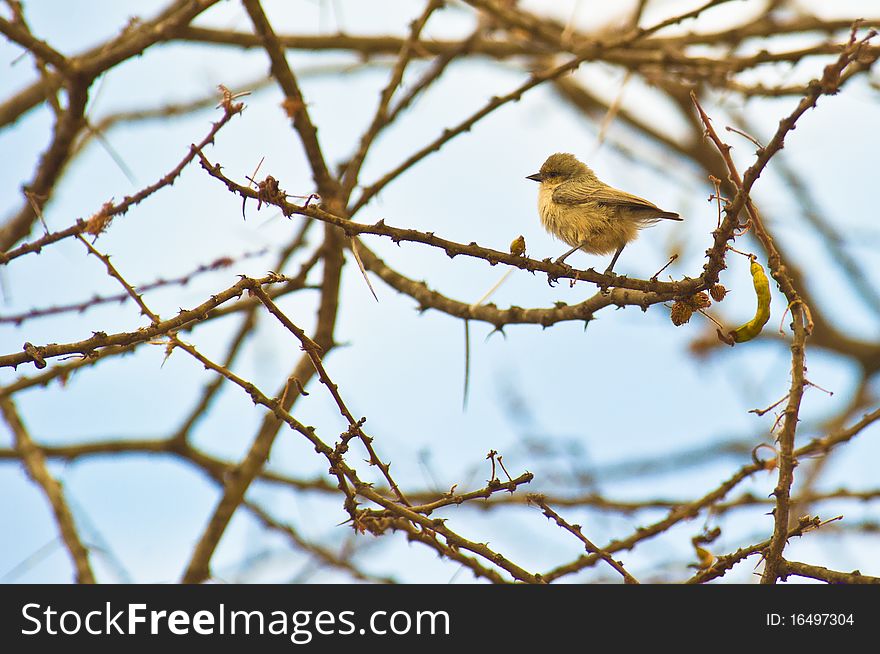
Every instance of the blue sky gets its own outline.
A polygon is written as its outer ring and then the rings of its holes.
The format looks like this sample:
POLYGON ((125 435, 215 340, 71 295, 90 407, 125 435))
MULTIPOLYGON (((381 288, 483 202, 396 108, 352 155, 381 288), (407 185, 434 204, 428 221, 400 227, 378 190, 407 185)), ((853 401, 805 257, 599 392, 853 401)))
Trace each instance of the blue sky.
MULTIPOLYGON (((511 474, 537 473, 529 491, 571 488, 572 477, 624 460, 675 453, 735 438, 766 443, 775 417, 747 413, 777 401, 788 389, 789 355, 782 343, 756 342, 695 360, 687 346, 711 325, 697 316, 681 329, 671 326, 666 308, 606 310, 585 330, 581 324, 510 326, 503 335, 471 323, 470 399, 462 411, 463 326, 434 310, 419 315, 414 302, 372 277, 380 302, 375 303, 352 261, 346 264, 336 339, 342 344, 325 363, 355 416, 367 416, 366 428, 407 488, 482 487, 488 475, 487 450, 499 450, 511 474), (526 445, 541 440, 554 454, 542 457, 526 445), (515 411, 517 397, 529 412, 515 411)), ((553 151, 577 152, 604 180, 686 216, 683 223, 657 225, 624 251, 617 270, 647 278, 675 251, 681 255, 669 274, 697 276, 717 213, 700 170, 613 124, 606 145, 597 145, 597 125, 572 112, 548 87, 507 106, 406 173, 356 216, 503 250, 521 233, 533 258, 555 257, 567 248, 545 233, 537 220, 534 183, 524 179, 553 151), (637 151, 641 162, 621 154, 616 144, 637 151)), ((97 458, 50 466, 66 490, 101 581, 176 581, 217 497, 217 487, 191 466, 168 457, 97 458)), ((263 275, 300 223, 250 203, 243 222, 240 201, 194 165, 174 184, 118 219, 97 244, 135 284, 181 275, 218 257, 269 248, 269 253, 146 297, 152 309, 167 317, 235 283, 238 274, 263 275)), ((164 362, 164 346, 147 344, 135 354, 77 373, 66 383, 19 393, 15 399, 33 436, 42 443, 167 436, 191 409, 211 376, 181 351, 164 362)), ((809 185, 826 216, 843 233, 857 235, 846 247, 874 281, 880 273, 873 191, 879 117, 877 93, 861 77, 805 115, 782 153, 809 185)), ((208 109, 179 118, 114 129, 106 137, 136 177, 133 186, 103 147, 93 140, 59 186, 44 215, 50 230, 60 229, 164 175, 208 130, 220 111, 208 109)), ((91 99, 90 117, 201 97, 221 83, 235 89, 267 71, 266 54, 169 43, 108 73, 91 99)), ((361 178, 370 182, 430 139, 525 79, 515 66, 476 61, 457 65, 375 147, 361 178)), ((279 106, 281 93, 272 85, 246 98, 247 110, 221 131, 207 155, 239 182, 264 158, 261 173, 275 175, 290 194, 314 190, 301 148, 279 106)), ((1 580, 66 581, 73 577, 44 498, 17 464, 0 462, 1 580)), ((808 230, 771 164, 753 193, 781 243, 798 258, 822 308, 855 337, 877 339, 877 318, 852 293, 818 237, 808 230)), ((388 74, 382 67, 323 76, 308 74, 314 67, 346 60, 343 55, 291 53, 329 162, 350 156, 388 74)), ((120 291, 80 243, 70 240, 3 268, 4 315, 120 291)), ((576 556, 579 544, 546 521, 534 507, 494 513, 458 508, 443 514, 473 541, 485 540, 529 569, 539 570, 576 556)), ((363 241, 395 269, 461 301, 475 302, 505 271, 480 261, 449 258, 424 246, 368 236, 363 241)), ((213 560, 220 579, 278 581, 294 578, 312 564, 239 511, 213 560)), ((418 9, 413 3, 387 2, 387 11, 367 11, 360 2, 265 3, 279 32, 401 32, 418 9)), ((130 14, 153 15, 162 2, 96 2, 69 15, 40 2, 27 6, 31 29, 63 52, 77 53, 114 33, 130 14)), ((95 330, 130 330, 147 323, 130 303, 0 328, 1 353, 17 352, 25 340, 37 343, 77 341, 95 330)), ((43 106, 0 132, 1 187, 5 216, 18 206, 19 194, 49 137, 50 115, 43 106)), ((291 493, 257 483, 249 495, 314 539, 337 544, 351 537, 338 498, 291 493)), ((236 458, 246 449, 262 416, 240 390, 227 386, 193 435, 196 444, 215 455, 236 458)), ((699 497, 746 461, 735 457, 673 473, 599 483, 597 490, 616 498, 699 497)), ((360 560, 370 572, 398 575, 403 581, 468 582, 472 577, 399 536, 368 543, 360 560)), ((808 351, 809 380, 835 394, 808 388, 802 414, 803 440, 850 401, 857 371, 847 362, 815 349, 808 351)), ((298 342, 265 315, 234 370, 273 394, 300 354, 298 342)), ((588 284, 548 286, 544 278, 516 270, 490 301, 529 307, 578 302, 595 292, 588 284)), ((831 460, 822 487, 871 487, 878 448, 875 426, 831 460)), ((853 536, 839 549, 830 534, 793 542, 794 556, 831 567, 873 569, 873 542, 853 536)), ((763 140, 798 99, 748 102, 729 96, 707 107, 720 124, 733 112, 743 111, 763 140)), ((732 325, 747 320, 755 309, 746 260, 732 256, 721 281, 733 291, 715 313, 732 325)), ((330 442, 347 427, 324 389, 314 384, 294 414, 330 442)), ((272 453, 271 468, 303 476, 324 474, 326 465, 305 443, 285 432, 272 453)), ((675 559, 702 524, 688 524, 624 557, 638 571, 675 559)), ((717 550, 727 551, 771 533, 771 518, 751 509, 731 516, 717 550)), ((673 134, 681 127, 653 89, 633 81, 625 90, 625 104, 673 134)), ((15 45, 0 41, 0 97, 31 82, 34 68, 15 45)), ((662 514, 618 516, 572 511, 571 521, 587 520, 602 543, 662 514)), ((206 355, 219 358, 238 318, 227 318, 185 336, 206 355)), ((597 63, 577 73, 610 99, 620 90, 621 73, 597 63)), ((313 327, 316 292, 308 291, 279 304, 301 327, 313 327)), ((430 22, 427 36, 458 35, 467 25, 467 12, 450 7, 430 22)), ((245 30, 250 26, 238 3, 223 3, 199 23, 245 30)), ((739 489, 764 497, 775 485, 775 475, 759 475, 739 489)), ((748 166, 755 146, 726 132, 740 165, 748 166)), ((841 505, 852 520, 878 518, 875 505, 841 505)), ((768 330, 779 327, 785 302, 776 293, 768 330)), ((606 260, 578 253, 570 264, 600 268, 606 260)), ((344 581, 340 572, 316 570, 309 580, 344 581)), ((35 371, 0 369, 0 385, 35 371)), ((813 69, 781 72, 786 83, 817 74, 813 69)), ((580 7, 577 19, 587 29, 602 18, 580 7)), ((671 14, 690 4, 672 1, 663 8, 671 14)), ((0 445, 11 445, 11 434, 0 425, 0 445)), ((731 578, 749 581, 750 563, 731 578)), ((864 14, 873 3, 848 3, 864 14)), ((747 236, 738 247, 756 249, 747 236)), ((748 1, 728 10, 749 11, 748 1)))

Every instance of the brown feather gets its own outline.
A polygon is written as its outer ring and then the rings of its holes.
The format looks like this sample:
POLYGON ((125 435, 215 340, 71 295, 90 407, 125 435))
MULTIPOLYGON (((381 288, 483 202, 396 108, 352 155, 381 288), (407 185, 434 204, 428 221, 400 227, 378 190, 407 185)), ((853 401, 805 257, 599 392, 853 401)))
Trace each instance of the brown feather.
POLYGON ((636 211, 657 212, 646 219, 651 220, 667 219, 674 220, 681 220, 678 214, 664 211, 652 203, 638 196, 604 185, 598 187, 583 183, 579 180, 570 180, 559 185, 553 193, 553 201, 561 204, 575 205, 593 202, 608 206, 623 207, 636 211))

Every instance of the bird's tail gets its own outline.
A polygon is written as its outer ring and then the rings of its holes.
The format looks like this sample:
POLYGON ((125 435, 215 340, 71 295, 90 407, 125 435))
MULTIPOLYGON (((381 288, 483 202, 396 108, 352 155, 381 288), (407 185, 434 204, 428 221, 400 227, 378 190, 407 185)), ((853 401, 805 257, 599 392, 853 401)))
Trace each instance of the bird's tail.
POLYGON ((638 224, 639 228, 647 227, 655 224, 661 220, 667 219, 668 220, 682 221, 683 219, 676 213, 672 212, 658 211, 656 210, 649 213, 647 211, 641 212, 641 216, 637 214, 633 217, 638 224))

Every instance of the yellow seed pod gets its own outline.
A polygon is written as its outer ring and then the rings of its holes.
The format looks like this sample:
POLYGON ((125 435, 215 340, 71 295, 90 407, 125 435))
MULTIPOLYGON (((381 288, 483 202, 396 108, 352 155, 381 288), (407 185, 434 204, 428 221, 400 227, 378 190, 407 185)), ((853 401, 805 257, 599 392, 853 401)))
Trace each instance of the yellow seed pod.
POLYGON ((757 298, 757 307, 755 316, 748 322, 729 332, 734 342, 738 343, 748 341, 756 337, 769 319, 771 298, 769 281, 761 265, 752 257, 750 269, 757 298))

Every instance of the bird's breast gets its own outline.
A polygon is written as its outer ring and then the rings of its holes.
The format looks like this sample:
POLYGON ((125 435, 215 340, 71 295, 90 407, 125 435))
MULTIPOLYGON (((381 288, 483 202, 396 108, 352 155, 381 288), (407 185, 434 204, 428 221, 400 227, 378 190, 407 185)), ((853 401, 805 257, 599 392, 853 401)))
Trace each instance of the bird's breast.
POLYGON ((614 212, 609 208, 594 202, 586 202, 574 205, 557 203, 553 199, 553 193, 557 186, 541 184, 538 194, 538 212, 543 228, 570 246, 583 245, 582 250, 595 254, 608 254, 635 238, 637 227, 629 221, 615 220, 614 212))

